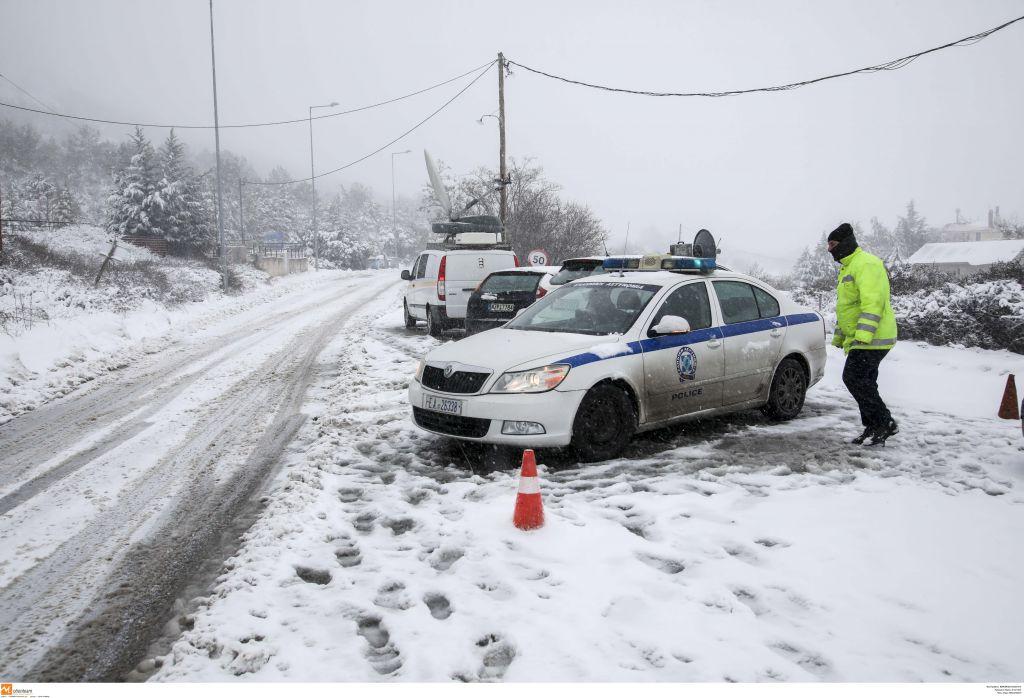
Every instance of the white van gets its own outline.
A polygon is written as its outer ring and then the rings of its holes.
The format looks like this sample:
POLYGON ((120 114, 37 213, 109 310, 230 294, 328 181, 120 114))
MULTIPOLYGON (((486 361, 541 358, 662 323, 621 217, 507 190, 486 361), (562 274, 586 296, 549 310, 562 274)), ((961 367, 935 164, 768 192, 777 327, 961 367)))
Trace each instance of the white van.
POLYGON ((493 271, 519 266, 519 260, 511 250, 489 248, 479 249, 463 249, 425 250, 417 258, 411 270, 402 270, 401 278, 409 282, 405 292, 404 305, 405 326, 410 329, 416 326, 417 321, 424 321, 431 336, 439 337, 443 330, 464 326, 467 304, 477 285, 493 271))

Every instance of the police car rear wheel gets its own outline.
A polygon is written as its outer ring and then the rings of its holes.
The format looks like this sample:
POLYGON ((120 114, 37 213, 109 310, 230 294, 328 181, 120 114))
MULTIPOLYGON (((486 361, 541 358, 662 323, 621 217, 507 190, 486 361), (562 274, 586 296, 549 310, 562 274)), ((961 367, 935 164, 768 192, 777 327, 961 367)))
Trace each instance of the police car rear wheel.
POLYGON ((582 461, 599 461, 615 457, 624 449, 631 439, 636 426, 636 412, 628 395, 621 389, 609 384, 600 384, 589 390, 583 399, 577 412, 573 427, 572 446, 582 461))
POLYGON ((407 302, 403 301, 404 321, 406 329, 414 329, 416 326, 416 319, 410 314, 407 302))
POLYGON ((807 386, 807 378, 802 365, 794 358, 788 357, 780 363, 773 379, 769 394, 769 398, 764 410, 769 417, 779 420, 788 420, 797 416, 803 407, 807 386))

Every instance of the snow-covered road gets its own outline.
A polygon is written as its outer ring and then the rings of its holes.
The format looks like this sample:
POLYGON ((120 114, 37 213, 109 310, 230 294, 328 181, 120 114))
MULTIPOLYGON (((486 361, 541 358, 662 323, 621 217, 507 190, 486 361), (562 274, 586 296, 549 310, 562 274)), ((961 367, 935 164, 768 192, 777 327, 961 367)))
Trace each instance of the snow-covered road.
POLYGON ((540 453, 548 525, 526 534, 510 526, 516 485, 514 457, 426 435, 412 427, 404 393, 416 362, 436 341, 403 328, 397 287, 362 307, 348 332, 327 346, 320 359, 330 370, 310 389, 306 421, 268 493, 265 507, 209 593, 182 604, 175 622, 181 638, 155 645, 136 675, 161 680, 342 680, 975 681, 1019 680, 1024 671, 1023 603, 1024 461, 1020 424, 993 418, 1006 373, 1020 367, 1018 355, 901 343, 882 367, 882 387, 903 430, 884 450, 854 447, 845 442, 860 430, 853 403, 839 380, 843 357, 832 354, 826 380, 812 390, 799 420, 772 425, 755 412, 644 434, 621 459, 578 468, 559 452, 540 453))
POLYGON ((320 273, 267 292, 243 309, 199 317, 163 337, 166 346, 134 347, 138 357, 119 370, 105 374, 67 396, 19 416, 0 427, 0 661, 6 676, 44 680, 117 679, 129 672, 183 587, 201 577, 204 563, 218 564, 237 547, 236 536, 252 522, 260 494, 305 417, 300 411, 310 383, 324 380, 318 358, 323 348, 338 337, 358 333, 360 314, 381 292, 395 285, 394 274, 320 273))

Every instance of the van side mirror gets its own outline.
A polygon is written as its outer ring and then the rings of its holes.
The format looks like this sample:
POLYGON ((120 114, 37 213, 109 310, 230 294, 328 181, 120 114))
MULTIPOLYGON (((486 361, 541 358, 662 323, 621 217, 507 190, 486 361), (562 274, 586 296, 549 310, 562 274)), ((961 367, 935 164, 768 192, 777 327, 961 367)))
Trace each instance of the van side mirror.
POLYGON ((666 315, 660 320, 658 324, 650 328, 648 332, 649 336, 654 336, 678 334, 684 334, 691 331, 689 323, 686 319, 678 316, 666 315))
POLYGON ((412 276, 410 271, 404 268, 401 272, 401 279, 407 281, 411 280, 412 276))

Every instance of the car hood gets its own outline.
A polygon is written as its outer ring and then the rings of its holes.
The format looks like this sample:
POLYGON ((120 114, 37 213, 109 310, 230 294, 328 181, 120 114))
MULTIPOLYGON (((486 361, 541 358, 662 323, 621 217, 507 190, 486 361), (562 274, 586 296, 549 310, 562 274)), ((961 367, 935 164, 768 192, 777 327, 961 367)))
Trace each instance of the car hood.
POLYGON ((601 356, 612 355, 619 352, 610 351, 615 345, 622 344, 622 354, 628 353, 627 341, 619 335, 604 335, 600 336, 566 333, 515 330, 497 328, 459 340, 447 343, 429 352, 425 358, 426 362, 434 365, 451 362, 493 369, 496 374, 505 371, 531 368, 558 361, 596 348, 596 353, 601 356))

